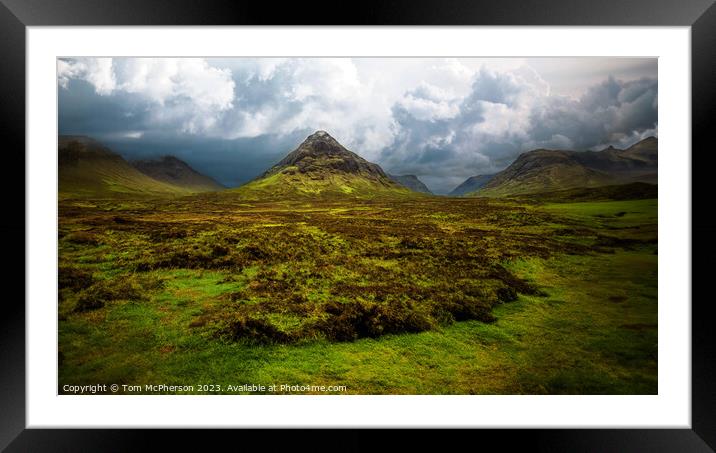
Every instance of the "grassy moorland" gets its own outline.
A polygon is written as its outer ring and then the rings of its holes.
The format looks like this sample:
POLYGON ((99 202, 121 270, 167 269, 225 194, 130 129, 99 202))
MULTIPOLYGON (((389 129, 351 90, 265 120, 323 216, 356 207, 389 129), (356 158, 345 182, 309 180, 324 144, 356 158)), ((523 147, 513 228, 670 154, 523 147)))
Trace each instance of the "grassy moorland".
POLYGON ((375 200, 335 199, 258 202, 215 193, 174 199, 62 199, 59 205, 59 392, 64 384, 219 384, 227 394, 226 385, 265 384, 345 385, 347 394, 520 394, 524 393, 611 394, 656 394, 657 386, 657 199, 573 202, 564 196, 557 200, 414 197, 375 200))

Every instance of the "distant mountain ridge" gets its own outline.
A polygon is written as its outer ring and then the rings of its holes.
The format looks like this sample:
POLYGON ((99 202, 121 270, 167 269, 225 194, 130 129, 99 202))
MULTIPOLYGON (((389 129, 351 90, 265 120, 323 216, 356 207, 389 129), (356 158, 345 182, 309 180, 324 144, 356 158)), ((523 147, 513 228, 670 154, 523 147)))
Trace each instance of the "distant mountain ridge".
POLYGON ((222 190, 226 188, 213 179, 205 175, 198 172, 182 160, 172 156, 167 155, 154 159, 139 160, 130 162, 131 165, 146 175, 158 180, 191 190, 197 192, 222 190))
POLYGON ((229 192, 251 199, 269 199, 274 198, 343 196, 347 195, 362 198, 392 195, 409 195, 411 191, 389 178, 379 165, 370 162, 343 146, 325 131, 317 131, 305 139, 297 148, 257 178, 242 186, 229 192))
POLYGON ((454 189, 447 195, 451 196, 461 196, 480 189, 488 183, 495 175, 493 174, 489 174, 487 175, 478 175, 470 177, 454 189))
POLYGON ((178 195, 191 193, 191 191, 150 177, 142 173, 130 165, 126 160, 98 141, 86 136, 72 136, 60 135, 58 139, 58 189, 60 198, 73 197, 107 197, 144 195, 155 196, 178 195))
MULTIPOLYGON (((649 137, 625 149, 609 147, 599 151, 582 151, 538 149, 521 154, 509 167, 494 175, 478 175, 469 178, 450 192, 450 196, 498 196, 543 193, 580 188, 589 188, 639 183, 656 184, 658 179, 658 138, 649 137)), ((378 165, 345 148, 325 131, 317 131, 309 136, 295 149, 255 179, 240 187, 225 192, 250 199, 328 196, 351 196, 361 198, 388 196, 420 196, 432 193, 415 175, 389 175, 378 165)), ((185 162, 173 156, 141 160, 130 163, 102 143, 89 137, 60 135, 58 139, 58 172, 60 197, 90 196, 94 197, 148 195, 155 196, 177 195, 224 190, 223 186, 211 178, 198 172, 185 162)))
POLYGON ((498 173, 480 189, 473 191, 470 195, 496 196, 543 192, 580 187, 595 187, 636 182, 656 183, 658 171, 658 140, 654 137, 649 137, 626 149, 606 148, 600 151, 582 151, 538 149, 521 154, 510 166, 498 173))
POLYGON ((424 193, 429 194, 433 194, 430 190, 417 176, 413 175, 398 175, 388 174, 387 176, 394 181, 416 192, 424 193))

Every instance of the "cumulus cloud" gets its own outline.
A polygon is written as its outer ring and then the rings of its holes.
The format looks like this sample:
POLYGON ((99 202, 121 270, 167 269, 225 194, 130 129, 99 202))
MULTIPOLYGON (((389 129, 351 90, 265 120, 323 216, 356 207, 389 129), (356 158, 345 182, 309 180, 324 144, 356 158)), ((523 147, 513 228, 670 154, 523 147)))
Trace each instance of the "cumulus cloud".
POLYGON ((465 98, 442 101, 427 90, 413 90, 393 106, 396 133, 394 142, 383 150, 381 159, 389 171, 396 173, 415 173, 435 182, 438 190, 447 191, 451 185, 475 174, 489 174, 500 170, 510 163, 522 152, 538 148, 567 149, 600 149, 608 145, 627 146, 649 135, 657 135, 657 80, 653 78, 624 81, 609 77, 603 82, 588 88, 579 99, 550 94, 550 87, 529 67, 509 72, 478 71, 473 80, 471 92, 465 98), (440 102, 447 102, 458 111, 445 116, 445 109, 436 108, 440 102), (434 106, 431 111, 426 105, 434 106))
POLYGON ((137 146, 149 141, 193 142, 200 149, 209 149, 199 142, 230 149, 251 169, 257 160, 256 149, 266 150, 268 145, 285 147, 270 155, 288 152, 300 138, 317 129, 328 130, 338 141, 395 174, 415 173, 437 192, 448 191, 471 175, 500 171, 522 152, 536 148, 597 149, 608 145, 627 146, 644 137, 657 134, 657 85, 655 65, 622 60, 578 59, 565 71, 558 71, 560 61, 548 64, 522 59, 248 58, 205 59, 197 58, 69 58, 58 60, 58 84, 60 88, 60 130, 69 133, 97 134, 109 140, 129 140, 137 146), (588 83, 574 81, 588 73, 588 83), (569 80, 568 88, 553 85, 569 80), (611 76, 624 67, 623 77, 611 76), (569 70, 578 76, 569 79, 569 70))
POLYGON ((91 84, 99 96, 108 96, 118 92, 132 94, 147 101, 151 114, 150 121, 158 125, 170 124, 179 126, 182 131, 193 133, 208 132, 216 123, 221 113, 233 108, 234 90, 235 85, 229 70, 212 67, 204 59, 186 58, 76 58, 58 60, 58 84, 67 89, 70 79, 81 79, 91 84))
POLYGON ((299 131, 327 130, 346 145, 358 148, 369 156, 392 141, 390 110, 390 105, 376 90, 375 85, 361 77, 354 62, 348 58, 320 59, 272 59, 258 64, 254 61, 232 66, 237 84, 236 108, 222 119, 222 135, 227 138, 257 137, 266 134, 286 135, 299 131))
POLYGON ((459 99, 442 89, 428 83, 423 82, 422 84, 413 90, 407 92, 403 98, 399 102, 400 106, 417 119, 431 121, 453 118, 459 113, 459 99))
POLYGON ((113 63, 112 58, 82 58, 80 59, 58 59, 57 66, 58 82, 63 88, 67 88, 70 79, 82 79, 93 85, 97 94, 102 95, 108 95, 116 88, 116 82, 113 71, 113 63))

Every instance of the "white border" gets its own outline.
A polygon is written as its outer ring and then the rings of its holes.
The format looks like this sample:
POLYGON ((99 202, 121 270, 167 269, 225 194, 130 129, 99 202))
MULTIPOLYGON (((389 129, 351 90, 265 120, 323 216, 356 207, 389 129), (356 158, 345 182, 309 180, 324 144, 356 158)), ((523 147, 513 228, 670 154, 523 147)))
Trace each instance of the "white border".
POLYGON ((691 94, 690 73, 690 27, 416 27, 272 28, 234 27, 28 27, 27 32, 27 261, 27 427, 223 427, 246 426, 382 426, 585 427, 690 427, 690 313, 690 229, 691 94), (87 56, 583 56, 659 56, 659 143, 660 147, 659 202, 659 396, 154 396, 56 396, 56 209, 56 56, 87 56))

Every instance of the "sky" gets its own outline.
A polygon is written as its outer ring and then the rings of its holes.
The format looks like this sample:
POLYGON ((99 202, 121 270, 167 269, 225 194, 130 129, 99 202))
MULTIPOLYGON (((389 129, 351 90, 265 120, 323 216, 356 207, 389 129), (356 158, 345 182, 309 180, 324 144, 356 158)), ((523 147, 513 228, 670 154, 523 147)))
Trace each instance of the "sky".
POLYGON ((62 58, 57 61, 59 134, 90 135, 130 160, 173 154, 226 186, 233 187, 249 181, 282 158, 316 130, 325 130, 343 145, 392 174, 416 174, 434 193, 447 193, 470 176, 495 173, 507 167, 521 153, 537 148, 595 150, 609 146, 626 147, 648 136, 658 136, 657 65, 656 58, 588 57, 550 58, 62 58))

